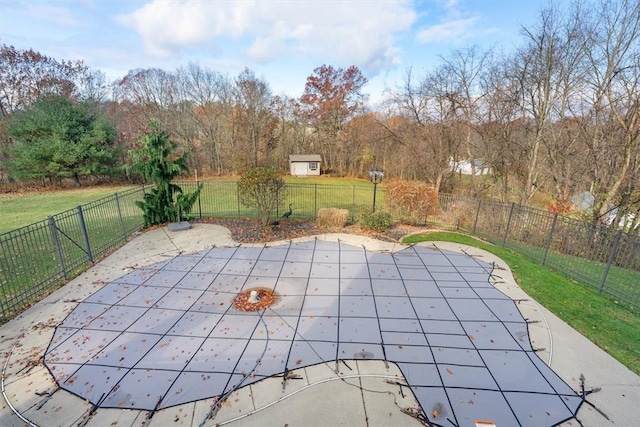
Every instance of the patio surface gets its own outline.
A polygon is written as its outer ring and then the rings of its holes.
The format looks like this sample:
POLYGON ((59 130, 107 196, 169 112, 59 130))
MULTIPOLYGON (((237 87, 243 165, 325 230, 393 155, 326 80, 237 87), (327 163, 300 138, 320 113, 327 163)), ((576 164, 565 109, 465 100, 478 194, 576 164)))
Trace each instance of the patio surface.
POLYGON ((0 426, 145 425, 422 425, 567 425, 590 425, 633 425, 640 417, 640 378, 537 304, 518 288, 504 262, 479 249, 444 243, 410 246, 377 241, 362 236, 331 234, 265 244, 239 245, 231 240, 227 229, 215 225, 197 224, 190 230, 171 232, 164 228, 144 233, 0 329, 0 344, 4 359, 0 426), (279 300, 262 312, 237 311, 230 302, 238 293, 256 287, 273 289, 279 300), (602 388, 582 399, 581 373, 587 389, 602 388))

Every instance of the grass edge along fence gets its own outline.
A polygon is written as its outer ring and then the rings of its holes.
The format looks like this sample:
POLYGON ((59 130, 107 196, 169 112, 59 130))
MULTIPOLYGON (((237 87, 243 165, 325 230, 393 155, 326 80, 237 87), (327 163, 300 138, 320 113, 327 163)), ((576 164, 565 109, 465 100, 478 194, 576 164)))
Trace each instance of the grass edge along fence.
MULTIPOLYGON (((143 228, 144 224, 142 212, 135 204, 150 187, 139 186, 51 216, 44 220, 0 234, 0 324, 41 299, 50 292, 87 269, 102 256, 125 244, 131 235, 143 228)), ((286 185, 286 205, 293 203, 294 218, 315 219, 318 210, 324 207, 337 207, 349 210, 351 221, 356 221, 360 214, 371 207, 373 187, 365 185, 336 185, 291 183, 286 185)), ((191 218, 223 217, 232 218, 257 218, 257 212, 240 204, 236 181, 204 181, 204 187, 191 213, 191 218)), ((199 182, 175 182, 186 192, 195 191, 199 182)), ((278 219, 287 207, 278 208, 272 215, 278 219)), ((379 197, 380 206, 384 202, 383 197, 379 197)))
MULTIPOLYGON (((349 221, 356 222, 362 213, 372 209, 373 186, 365 183, 361 185, 346 185, 307 183, 286 183, 284 188, 285 196, 282 206, 278 206, 271 215, 271 219, 279 219, 291 202, 293 214, 291 218, 316 220, 318 211, 322 208, 334 208, 345 209, 349 211, 349 221)), ((210 217, 227 218, 258 218, 257 211, 241 204, 238 192, 237 181, 205 181, 199 197, 190 213, 193 218, 206 218, 210 217)), ((194 191, 198 187, 199 182, 178 182, 183 191, 188 192, 194 191)), ((384 195, 378 195, 377 203, 379 207, 384 206, 384 195)))
MULTIPOLYGON (((461 230, 524 255, 579 282, 597 289, 637 309, 640 305, 640 237, 617 229, 575 220, 528 207, 447 194, 439 194, 439 213, 417 221, 423 225, 434 224, 443 228, 461 230)), ((100 257, 125 243, 131 235, 143 227, 142 211, 134 204, 144 196, 145 186, 140 186, 52 216, 47 219, 0 235, 0 323, 42 298, 46 294, 88 268, 100 257)), ((293 218, 315 219, 320 208, 340 208, 349 210, 349 218, 353 223, 364 212, 372 208, 373 186, 287 183, 285 203, 272 214, 277 219, 286 209, 289 203, 293 203, 293 218)), ((207 181, 192 211, 192 218, 222 217, 233 218, 256 218, 257 213, 239 203, 236 181, 207 181)), ((177 182, 186 192, 196 189, 198 182, 177 182)), ((383 188, 378 190, 377 209, 383 209, 385 194, 383 188)))
POLYGON ((635 309, 640 309, 640 236, 614 227, 582 221, 541 210, 512 203, 505 203, 440 193, 438 214, 425 218, 424 223, 436 224, 444 228, 461 230, 484 239, 496 245, 509 249, 583 284, 596 289, 635 309))
POLYGON ((134 204, 144 196, 145 186, 126 190, 51 216, 44 220, 4 233, 0 234, 0 324, 39 300, 45 295, 87 269, 98 259, 113 249, 122 246, 132 234, 140 230, 143 226, 142 211, 134 204))

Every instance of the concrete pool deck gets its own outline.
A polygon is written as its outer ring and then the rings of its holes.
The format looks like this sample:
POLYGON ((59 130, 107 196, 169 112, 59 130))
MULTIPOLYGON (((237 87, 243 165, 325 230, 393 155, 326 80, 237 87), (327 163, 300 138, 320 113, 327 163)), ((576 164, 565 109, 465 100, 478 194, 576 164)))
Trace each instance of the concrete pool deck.
MULTIPOLYGON (((290 372, 299 379, 290 379, 283 391, 282 378, 269 379, 238 389, 220 407, 213 419, 206 419, 215 400, 207 399, 159 410, 149 419, 149 412, 125 409, 94 409, 91 404, 58 387, 42 360, 55 329, 79 303, 111 281, 139 268, 171 259, 176 256, 221 246, 235 245, 227 229, 216 225, 194 224, 192 229, 176 232, 161 228, 141 234, 65 286, 0 328, 3 374, 3 398, 0 402, 0 426, 36 425, 41 426, 108 426, 179 425, 190 426, 226 424, 239 425, 421 425, 420 421, 401 412, 401 408, 418 406, 412 394, 402 393, 398 384, 388 384, 403 381, 397 366, 382 361, 362 360, 353 361, 337 375, 332 367, 321 364, 290 372)), ((470 254, 498 267, 496 288, 515 300, 524 317, 530 321, 529 333, 533 347, 541 350, 536 353, 576 391, 580 391, 580 376, 584 374, 586 389, 601 388, 599 392, 588 395, 587 400, 608 416, 609 420, 588 404, 583 404, 577 416, 584 426, 608 425, 636 425, 640 419, 640 378, 545 309, 534 302, 517 286, 504 262, 479 249, 450 243, 436 243, 438 248, 470 254)), ((355 235, 327 234, 293 241, 314 239, 343 242, 373 250, 393 251, 405 246, 355 235)), ((579 425, 575 420, 569 420, 562 425, 579 425)))

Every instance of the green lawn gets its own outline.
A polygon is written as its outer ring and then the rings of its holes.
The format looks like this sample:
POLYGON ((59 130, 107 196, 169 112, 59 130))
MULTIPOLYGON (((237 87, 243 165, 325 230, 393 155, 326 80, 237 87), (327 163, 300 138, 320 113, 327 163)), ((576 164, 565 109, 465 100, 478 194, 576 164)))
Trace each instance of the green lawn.
POLYGON ((0 234, 38 221, 45 220, 48 216, 103 198, 133 187, 131 186, 100 186, 93 187, 65 190, 19 193, 12 193, 0 194, 0 211, 2 215, 2 221, 0 221, 0 234))
MULTIPOLYGON (((142 227, 142 212, 134 203, 143 197, 139 187, 116 186, 19 194, 6 194, 0 197, 0 209, 4 216, 0 231, 3 237, 0 241, 0 317, 9 318, 84 269, 94 260, 123 243, 131 233, 142 227), (82 231, 81 218, 88 233, 89 249, 82 231), (51 215, 53 220, 45 221, 51 215)), ((289 203, 293 204, 293 218, 314 219, 319 208, 334 207, 348 209, 352 220, 356 220, 361 212, 371 207, 373 187, 368 181, 320 177, 311 179, 287 178, 286 195, 284 202, 273 215, 278 218, 286 209, 289 203)), ((256 216, 256 211, 239 204, 236 181, 218 179, 203 182, 203 190, 192 212, 193 217, 225 217, 248 218, 256 216)), ((188 193, 196 188, 196 182, 177 182, 188 193)), ((381 187, 377 193, 379 206, 384 206, 384 192, 381 187)))
MULTIPOLYGON (((0 194, 0 210, 2 217, 0 224, 0 234, 39 221, 47 219, 47 217, 128 189, 134 186, 100 186, 67 190, 56 190, 36 192, 0 194)), ((285 182, 290 185, 290 196, 282 210, 286 210, 287 203, 293 203, 297 216, 303 218, 314 218, 318 208, 329 207, 352 209, 356 206, 358 212, 372 204, 373 185, 367 180, 350 178, 316 177, 297 177, 285 176, 285 182), (344 186, 352 187, 353 191, 345 193, 344 186)), ((198 214, 199 208, 204 215, 250 217, 254 215, 244 207, 238 205, 235 187, 235 180, 206 180, 202 206, 194 206, 194 213, 198 214)), ((377 207, 384 206, 384 183, 377 189, 377 207)), ((195 187, 195 183, 181 183, 185 191, 192 191, 195 187)))
POLYGON ((640 374, 640 315, 638 311, 620 304, 615 300, 591 288, 575 282, 566 277, 509 250, 501 248, 465 235, 445 232, 432 232, 407 237, 404 243, 415 243, 425 241, 446 241, 459 243, 484 249, 502 258, 510 267, 519 285, 533 298, 571 326, 637 374, 640 374))
MULTIPOLYGON (((333 208, 348 209, 350 221, 356 221, 363 211, 372 208, 374 185, 362 180, 335 178, 304 178, 286 177, 286 195, 282 204, 272 216, 277 217, 287 210, 289 203, 293 205, 293 218, 302 219, 315 219, 319 208, 333 208)), ((203 181, 204 186, 199 200, 193 208, 192 215, 196 217, 225 217, 248 218, 256 217, 256 211, 240 204, 238 200, 236 180, 214 180, 212 181, 203 181)), ((378 189, 376 196, 376 205, 379 210, 384 207, 385 199, 384 186, 378 189)), ((193 191, 196 187, 195 182, 178 182, 184 191, 193 191)))
MULTIPOLYGON (((637 261, 635 266, 629 259, 623 260, 631 268, 625 268, 614 263, 607 268, 606 262, 599 262, 572 255, 556 252, 552 246, 546 255, 545 266, 549 268, 560 272, 575 281, 598 290, 602 287, 604 292, 616 298, 623 300, 637 301, 638 292, 637 287, 638 280, 637 261), (601 282, 605 272, 607 273, 605 284, 601 282)), ((507 241, 506 248, 523 255, 540 264, 544 258, 544 249, 530 245, 512 241, 507 241)), ((494 243, 501 246, 501 241, 485 236, 494 243)), ((609 254, 605 253, 604 260, 608 259, 609 254)))
MULTIPOLYGON (((13 206, 15 213, 29 210, 29 215, 42 220, 26 224, 18 223, 0 237, 0 322, 9 318, 39 299, 85 269, 101 256, 125 242, 128 236, 142 227, 142 215, 135 202, 141 199, 142 193, 138 187, 128 190, 124 187, 107 187, 92 191, 49 192, 48 197, 38 194, 33 197, 4 197, 4 202, 13 206), (48 211, 49 206, 55 206, 63 212, 48 211), (51 221, 43 221, 48 215, 52 215, 51 221), (82 204, 82 218, 79 209, 74 208, 82 204), (83 225, 87 236, 82 233, 83 225)), ((22 221, 28 221, 20 215, 15 215, 22 221)))
POLYGON ((346 186, 350 186, 354 185, 359 186, 373 186, 370 181, 364 179, 352 178, 339 178, 324 176, 314 176, 304 177, 288 176, 284 176, 285 183, 306 184, 338 185, 346 186))
MULTIPOLYGON (((500 248, 469 237, 451 233, 432 233, 410 237, 407 243, 428 240, 446 240, 476 246, 494 253, 508 263, 522 288, 531 296, 635 372, 640 374, 640 313, 591 288, 573 281, 507 249, 500 248)), ((37 193, 0 195, 0 210, 4 218, 0 225, 0 232, 5 232, 43 220, 52 215, 89 203, 83 210, 93 252, 101 253, 118 245, 128 233, 140 226, 141 215, 134 203, 141 195, 138 191, 105 203, 90 203, 131 187, 117 186, 37 193)), ((27 303, 38 298, 40 290, 61 283, 59 256, 52 242, 52 227, 42 222, 13 235, 3 243, 0 266, 0 275, 5 277, 0 293, 4 299, 25 298, 27 303), (25 289, 30 293, 19 296, 25 289)), ((299 178, 287 177, 288 191, 286 200, 278 214, 284 211, 289 203, 293 203, 294 217, 313 219, 319 208, 336 207, 348 209, 353 220, 359 213, 371 207, 373 187, 368 181, 336 178, 299 178)), ((228 217, 252 217, 253 213, 238 203, 235 180, 213 180, 206 183, 200 201, 194 208, 194 215, 228 217)), ((88 264, 75 212, 55 217, 67 271, 71 276, 88 264)), ((384 206, 384 184, 378 188, 377 203, 380 208, 384 206)), ((195 184, 182 183, 184 191, 191 191, 195 184)), ((581 259, 577 264, 587 269, 589 262, 581 259)), ((549 260, 551 265, 557 255, 549 253, 549 260)), ((613 275, 623 274, 614 267, 613 275)))

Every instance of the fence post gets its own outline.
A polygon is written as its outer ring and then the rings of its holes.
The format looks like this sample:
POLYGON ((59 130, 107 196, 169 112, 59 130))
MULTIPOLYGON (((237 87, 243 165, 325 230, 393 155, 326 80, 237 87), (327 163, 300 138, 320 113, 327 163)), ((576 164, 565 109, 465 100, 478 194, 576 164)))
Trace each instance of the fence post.
POLYGON ((318 220, 317 219, 317 214, 318 210, 317 206, 318 188, 318 186, 316 182, 314 185, 314 219, 318 220))
POLYGON ((355 211, 356 207, 355 202, 355 197, 356 189, 354 184, 352 187, 352 206, 351 210, 352 218, 352 222, 355 222, 355 211))
POLYGON ((60 266, 64 278, 67 279, 67 273, 65 265, 64 260, 63 254, 59 239, 54 217, 52 216, 48 216, 49 229, 50 229, 52 240, 56 249, 56 253, 60 266))
POLYGON ((622 233, 622 230, 618 230, 616 234, 611 252, 602 278, 600 283, 599 292, 602 292, 607 278, 610 267, 613 262, 622 233))
MULTIPOLYGON (((202 216, 201 197, 201 190, 198 194, 198 207, 199 217, 201 220, 202 216)), ((197 169, 195 170, 196 178, 196 191, 200 186, 200 184, 198 178, 197 169)))
POLYGON ((240 213, 240 198, 239 187, 239 183, 236 183, 236 189, 237 207, 237 216, 238 218, 241 216, 240 213))
POLYGON ((546 260, 550 244, 557 220, 558 216, 558 215, 557 211, 554 215, 550 230, 549 231, 545 244, 545 248, 541 265, 545 265, 546 260))
POLYGON ((92 263, 94 262, 92 253, 87 229, 83 214, 82 207, 78 206, 77 208, 80 227, 85 247, 85 251, 88 257, 89 262, 92 263))
POLYGON ((478 204, 475 218, 473 227, 473 231, 472 234, 475 235, 476 235, 477 225, 480 212, 481 208, 482 199, 478 199, 478 204))
POLYGON ((114 195, 115 197, 118 214, 119 222, 122 235, 123 241, 126 241, 126 233, 124 225, 123 220, 119 199, 117 191, 114 195))
POLYGON ((510 226, 512 218, 515 205, 515 202, 512 202, 505 230, 505 234, 504 234, 502 243, 502 247, 505 247, 506 241, 510 226))

